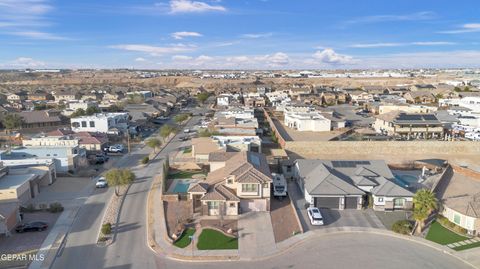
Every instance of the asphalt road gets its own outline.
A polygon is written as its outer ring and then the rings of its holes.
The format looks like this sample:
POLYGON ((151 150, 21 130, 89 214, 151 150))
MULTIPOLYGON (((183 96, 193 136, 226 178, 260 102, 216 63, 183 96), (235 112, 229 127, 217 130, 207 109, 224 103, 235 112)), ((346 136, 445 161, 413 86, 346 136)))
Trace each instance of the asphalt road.
MULTIPOLYGON (((156 159, 151 161, 145 168, 134 170, 138 179, 131 185, 121 211, 119 229, 115 242, 107 247, 98 247, 96 243, 98 233, 107 202, 113 193, 114 188, 95 190, 79 211, 68 236, 65 247, 51 268, 82 268, 153 268, 156 262, 153 252, 146 245, 146 210, 147 196, 152 180, 162 165, 163 160, 169 153, 180 147, 182 143, 177 137, 184 135, 181 130, 163 149, 156 159)), ((135 167, 141 159, 149 154, 151 149, 145 147, 136 150, 120 159, 114 166, 119 168, 135 167)), ((186 128, 192 128, 202 117, 195 116, 187 123, 186 128)))

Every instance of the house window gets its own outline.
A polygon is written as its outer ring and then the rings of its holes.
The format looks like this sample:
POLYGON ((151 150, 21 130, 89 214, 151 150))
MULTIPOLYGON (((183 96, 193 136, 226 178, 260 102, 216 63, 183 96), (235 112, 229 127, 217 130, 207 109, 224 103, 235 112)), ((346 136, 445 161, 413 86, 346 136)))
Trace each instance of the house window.
POLYGON ((242 192, 257 192, 258 190, 258 184, 242 184, 242 192))
POLYGON ((458 224, 459 225, 461 221, 461 216, 458 214, 454 214, 454 223, 458 224))
POLYGON ((208 204, 208 209, 218 209, 219 207, 219 202, 217 201, 209 201, 208 204))
POLYGON ((235 208, 236 207, 235 203, 229 203, 229 207, 231 208, 235 208))
POLYGON ((405 203, 405 199, 400 198, 398 199, 394 199, 394 206, 397 207, 403 207, 405 203))
POLYGON ((90 127, 95 127, 95 122, 93 121, 88 122, 90 123, 90 127))
POLYGON ((227 182, 227 184, 233 184, 233 180, 232 179, 228 179, 227 182))
POLYGON ((288 172, 291 172, 292 168, 289 164, 286 168, 287 173, 288 172))
POLYGON ((379 197, 378 200, 378 202, 383 202, 384 201, 383 197, 379 197))
POLYGON ((81 123, 82 127, 87 127, 87 122, 86 121, 82 121, 81 123))

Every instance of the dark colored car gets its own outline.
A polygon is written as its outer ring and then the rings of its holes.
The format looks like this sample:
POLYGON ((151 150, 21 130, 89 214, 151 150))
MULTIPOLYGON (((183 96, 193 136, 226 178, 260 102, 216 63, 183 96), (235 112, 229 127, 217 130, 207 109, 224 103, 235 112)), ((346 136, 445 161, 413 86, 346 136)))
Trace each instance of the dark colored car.
POLYGON ((35 231, 43 231, 47 229, 48 228, 48 224, 46 222, 38 221, 34 221, 36 222, 32 222, 18 225, 15 229, 16 232, 19 233, 35 231))

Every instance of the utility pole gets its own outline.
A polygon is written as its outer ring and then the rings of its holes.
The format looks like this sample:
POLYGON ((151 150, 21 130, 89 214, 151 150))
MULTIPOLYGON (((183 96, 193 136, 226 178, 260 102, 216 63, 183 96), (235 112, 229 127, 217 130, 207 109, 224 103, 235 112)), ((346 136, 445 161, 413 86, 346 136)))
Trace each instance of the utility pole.
POLYGON ((127 136, 127 149, 129 155, 131 151, 130 144, 130 138, 129 127, 127 127, 127 134, 126 132, 127 136))

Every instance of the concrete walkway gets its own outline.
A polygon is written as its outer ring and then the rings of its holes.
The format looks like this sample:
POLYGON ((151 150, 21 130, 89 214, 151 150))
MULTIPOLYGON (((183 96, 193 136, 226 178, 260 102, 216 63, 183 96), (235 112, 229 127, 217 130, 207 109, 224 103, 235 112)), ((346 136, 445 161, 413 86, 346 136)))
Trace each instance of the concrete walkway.
POLYGON ((239 245, 239 253, 242 260, 248 260, 255 259, 274 254, 277 250, 271 221, 270 212, 252 212, 242 215, 238 221, 239 245))

